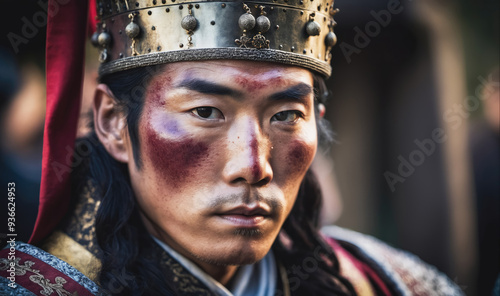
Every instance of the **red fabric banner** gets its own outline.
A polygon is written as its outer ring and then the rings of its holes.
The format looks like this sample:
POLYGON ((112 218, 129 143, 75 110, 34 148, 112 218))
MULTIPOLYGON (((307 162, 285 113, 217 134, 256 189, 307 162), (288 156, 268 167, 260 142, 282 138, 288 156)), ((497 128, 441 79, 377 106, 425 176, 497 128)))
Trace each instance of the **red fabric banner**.
POLYGON ((47 31, 46 56, 47 104, 45 123, 39 212, 30 243, 38 242, 49 234, 56 226, 67 212, 70 199, 70 174, 73 168, 72 163, 72 158, 81 98, 83 79, 83 71, 88 12, 88 0, 49 0, 47 31))

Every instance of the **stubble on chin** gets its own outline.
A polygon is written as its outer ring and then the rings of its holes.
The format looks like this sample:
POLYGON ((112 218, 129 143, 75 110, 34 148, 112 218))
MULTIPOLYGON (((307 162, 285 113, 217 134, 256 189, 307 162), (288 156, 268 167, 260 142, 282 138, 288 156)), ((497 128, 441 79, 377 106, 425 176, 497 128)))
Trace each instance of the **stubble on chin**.
POLYGON ((234 230, 233 234, 236 236, 248 237, 251 238, 253 237, 258 238, 263 236, 263 232, 259 229, 237 228, 239 229, 234 230))
MULTIPOLYGON (((242 249, 222 252, 219 254, 214 254, 206 255, 196 254, 190 253, 195 259, 208 264, 216 266, 238 266, 256 263, 258 261, 262 259, 270 250, 270 249, 265 252, 265 254, 261 254, 262 250, 253 250, 244 246, 242 249)), ((262 237, 263 233, 257 229, 238 229, 234 231, 234 234, 243 237, 254 237, 252 238, 262 237)))

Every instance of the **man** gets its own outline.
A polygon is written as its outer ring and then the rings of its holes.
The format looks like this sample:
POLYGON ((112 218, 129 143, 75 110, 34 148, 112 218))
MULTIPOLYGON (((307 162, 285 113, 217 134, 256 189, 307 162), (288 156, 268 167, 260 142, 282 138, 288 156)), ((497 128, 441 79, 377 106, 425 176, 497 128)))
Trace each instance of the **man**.
MULTIPOLYGON (((324 79, 330 75, 329 51, 335 42, 333 14, 337 11, 326 1, 193 2, 187 1, 103 1, 97 1, 98 31, 93 39, 100 49, 100 80, 93 103, 93 132, 76 142, 70 180, 58 162, 65 157, 54 153, 62 132, 51 130, 55 115, 68 116, 56 107, 48 107, 49 128, 46 141, 54 143, 46 152, 40 211, 36 228, 31 240, 36 246, 18 243, 1 251, 0 272, 4 294, 78 295, 105 294, 128 295, 394 295, 461 294, 454 285, 434 269, 414 258, 374 240, 339 228, 330 228, 320 234, 317 223, 321 199, 320 189, 310 168, 320 141, 329 137, 323 120, 325 92, 324 79), (62 194, 66 185, 71 184, 70 200, 62 194)), ((69 3, 65 9, 81 10, 81 4, 69 3)), ((53 50, 62 50, 48 45, 48 66, 53 50)), ((58 30, 49 24, 49 37, 58 30)), ((60 13, 53 18, 72 19, 60 13)))

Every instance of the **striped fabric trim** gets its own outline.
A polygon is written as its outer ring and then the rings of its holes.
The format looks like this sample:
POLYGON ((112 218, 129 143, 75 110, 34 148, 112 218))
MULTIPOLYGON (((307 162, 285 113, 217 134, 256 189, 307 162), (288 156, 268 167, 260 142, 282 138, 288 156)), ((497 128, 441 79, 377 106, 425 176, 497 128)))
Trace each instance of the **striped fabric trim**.
POLYGON ((10 250, 6 248, 0 251, 0 276, 6 278, 10 277, 12 271, 15 276, 15 283, 22 286, 36 295, 71 295, 76 292, 80 295, 106 295, 96 284, 76 269, 67 263, 48 253, 34 246, 21 242, 17 242, 14 256, 9 257, 10 250), (14 271, 10 270, 12 265, 14 265, 14 271))

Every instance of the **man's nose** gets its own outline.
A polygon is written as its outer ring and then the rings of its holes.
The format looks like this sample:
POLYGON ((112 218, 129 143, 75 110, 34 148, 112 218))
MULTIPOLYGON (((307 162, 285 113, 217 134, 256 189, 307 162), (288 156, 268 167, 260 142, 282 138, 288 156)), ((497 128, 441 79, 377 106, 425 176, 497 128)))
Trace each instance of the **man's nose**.
POLYGON ((263 186, 271 182, 273 177, 273 173, 270 162, 271 150, 270 142, 267 136, 263 134, 258 122, 247 120, 240 120, 240 122, 234 125, 228 132, 227 153, 227 160, 223 172, 223 176, 226 182, 232 184, 244 183, 256 186, 263 186))

